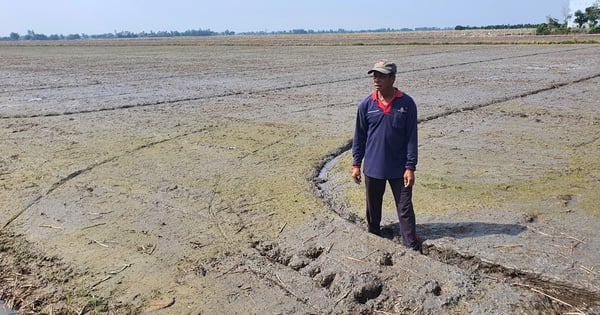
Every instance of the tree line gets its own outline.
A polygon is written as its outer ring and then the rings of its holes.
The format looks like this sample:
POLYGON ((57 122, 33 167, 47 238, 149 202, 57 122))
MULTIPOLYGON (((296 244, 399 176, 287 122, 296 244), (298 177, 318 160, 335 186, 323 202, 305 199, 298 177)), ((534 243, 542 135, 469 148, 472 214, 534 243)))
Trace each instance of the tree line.
POLYGON ((227 30, 223 32, 215 32, 208 29, 205 30, 201 29, 196 30, 188 30, 183 32, 177 31, 171 31, 147 32, 143 31, 138 33, 128 31, 124 31, 92 35, 83 34, 68 34, 70 35, 54 34, 50 35, 40 34, 32 30, 28 30, 27 34, 23 35, 13 32, 7 37, 0 38, 2 40, 11 40, 15 41, 20 40, 65 40, 90 39, 104 39, 127 38, 142 38, 165 37, 199 36, 228 35, 234 35, 235 33, 227 30))
MULTIPOLYGON (((209 29, 199 29, 197 30, 188 30, 183 32, 173 31, 146 32, 144 31, 137 33, 125 31, 92 35, 82 34, 71 34, 67 35, 57 34, 48 35, 37 33, 32 30, 28 30, 27 34, 23 35, 13 32, 7 37, 0 37, 0 40, 8 41, 29 40, 67 40, 90 39, 104 39, 127 38, 144 38, 167 37, 204 36, 210 36, 223 35, 227 36, 236 34, 235 32, 227 30, 223 32, 216 32, 209 29)), ((407 28, 396 29, 392 28, 383 28, 367 30, 348 30, 340 28, 336 30, 332 29, 328 30, 298 29, 294 29, 285 31, 270 31, 272 32, 263 31, 241 32, 240 35, 297 34, 315 34, 338 33, 395 32, 420 31, 448 30, 453 28, 421 27, 415 29, 407 28)))
POLYGON ((454 28, 456 30, 468 30, 481 29, 485 30, 502 29, 525 29, 534 28, 538 27, 539 24, 514 24, 512 25, 499 25, 477 26, 463 26, 459 25, 454 28))
POLYGON ((559 34, 566 34, 572 32, 577 32, 600 33, 600 27, 599 23, 600 17, 600 6, 596 3, 595 5, 585 8, 585 10, 578 10, 572 15, 566 15, 562 24, 558 19, 548 16, 547 19, 547 23, 544 23, 537 26, 536 30, 536 34, 542 35, 559 34), (569 22, 572 18, 576 28, 576 29, 569 27, 569 22))
MULTIPOLYGON (((573 16, 569 15, 565 16, 564 22, 561 24, 557 18, 547 17, 547 23, 537 24, 526 24, 475 26, 456 26, 453 30, 486 29, 514 29, 535 28, 538 35, 563 34, 573 31, 595 33, 600 33, 600 9, 598 4, 584 9, 584 11, 578 9, 573 16), (572 17, 577 30, 573 30, 568 24, 572 17)), ((235 32, 227 30, 223 32, 215 32, 208 29, 199 29, 197 30, 188 30, 183 32, 177 31, 160 31, 156 32, 152 31, 148 32, 143 31, 138 33, 128 31, 124 31, 92 35, 83 34, 71 34, 67 35, 57 34, 48 35, 36 33, 34 30, 28 30, 24 36, 12 31, 8 37, 0 37, 0 40, 8 41, 29 40, 67 40, 90 39, 140 38, 170 37, 230 35, 235 35, 235 32)), ((452 28, 420 27, 415 29, 407 28, 396 29, 390 28, 383 28, 371 30, 360 30, 356 31, 343 29, 333 30, 324 30, 316 31, 311 29, 307 30, 303 29, 295 29, 287 31, 261 32, 245 32, 239 34, 246 35, 277 34, 308 34, 341 33, 382 32, 430 31, 439 30, 451 30, 452 28)))

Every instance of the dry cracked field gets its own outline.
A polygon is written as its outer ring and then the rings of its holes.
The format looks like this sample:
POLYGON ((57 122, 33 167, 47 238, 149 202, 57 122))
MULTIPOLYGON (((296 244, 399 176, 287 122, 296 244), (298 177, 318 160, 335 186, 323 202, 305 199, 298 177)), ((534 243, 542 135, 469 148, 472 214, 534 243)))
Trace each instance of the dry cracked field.
POLYGON ((349 36, 227 37, 183 39, 0 44, 0 299, 20 309, 20 314, 586 314, 600 313, 600 194, 600 47, 597 37, 585 37, 586 44, 549 44, 524 37, 493 38, 461 34, 468 44, 444 44, 448 38, 436 39, 437 45, 425 45, 411 36, 405 45, 401 34, 349 36), (394 60, 399 66, 397 86, 415 99, 419 110, 420 155, 415 192, 418 231, 424 243, 424 256, 399 246, 394 214, 388 202, 384 216, 387 238, 378 238, 366 233, 363 226, 363 187, 351 183, 349 147, 358 102, 372 90, 366 71, 378 59, 394 60))

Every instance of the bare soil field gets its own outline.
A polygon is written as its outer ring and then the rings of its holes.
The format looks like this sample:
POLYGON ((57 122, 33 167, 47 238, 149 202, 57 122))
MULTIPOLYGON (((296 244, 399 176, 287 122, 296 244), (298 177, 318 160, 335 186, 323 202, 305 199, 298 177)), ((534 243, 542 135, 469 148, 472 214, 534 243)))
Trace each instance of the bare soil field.
POLYGON ((600 93, 600 47, 597 36, 537 37, 527 33, 478 32, 290 36, 244 36, 148 40, 0 43, 0 299, 23 314, 600 314, 600 93), (384 210, 385 238, 366 233, 364 225, 364 187, 352 183, 349 148, 358 102, 372 91, 367 69, 378 59, 394 60, 399 68, 397 86, 416 100, 419 112, 420 158, 414 195, 418 232, 424 243, 424 254, 402 248, 389 192, 384 210))

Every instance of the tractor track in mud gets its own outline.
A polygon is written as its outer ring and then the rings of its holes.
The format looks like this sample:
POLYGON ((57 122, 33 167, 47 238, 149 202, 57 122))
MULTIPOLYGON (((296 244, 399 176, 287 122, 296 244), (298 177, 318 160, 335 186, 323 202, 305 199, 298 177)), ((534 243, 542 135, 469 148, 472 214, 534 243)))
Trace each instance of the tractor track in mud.
MULTIPOLYGON (((587 307, 600 305, 600 292, 595 292, 558 279, 551 279, 529 271, 517 269, 489 261, 484 258, 460 252, 452 248, 439 247, 432 243, 423 243, 423 254, 430 258, 445 264, 457 267, 471 273, 477 273, 496 281, 507 282, 514 286, 524 287, 544 296, 561 305, 563 313, 575 309, 584 314, 580 309, 586 309, 587 307)), ((326 180, 328 168, 352 147, 352 139, 347 144, 325 158, 322 165, 315 173, 313 181, 313 186, 315 193, 326 202, 331 210, 341 218, 353 224, 360 224, 362 220, 354 213, 347 211, 344 206, 337 203, 335 199, 322 185, 326 180)), ((599 78, 600 74, 596 74, 568 82, 564 82, 547 87, 534 90, 492 101, 451 110, 441 113, 418 119, 418 123, 420 124, 468 111, 473 111, 506 102, 515 99, 522 98, 562 88, 568 86, 599 78)), ((596 137, 592 142, 597 141, 596 137)))
MULTIPOLYGON (((118 155, 113 156, 104 160, 73 172, 53 184, 44 194, 37 197, 2 226, 5 228, 20 215, 43 198, 70 180, 80 175, 90 172, 95 168, 143 149, 185 137, 194 134, 205 131, 205 128, 192 132, 188 132, 165 139, 148 143, 118 155)), ((556 84, 546 87, 522 93, 515 96, 507 96, 503 98, 479 104, 459 108, 428 116, 423 118, 419 118, 418 123, 422 123, 433 120, 449 116, 453 114, 480 109, 504 102, 533 95, 590 80, 600 77, 600 73, 575 80, 556 84)), ((142 107, 155 106, 222 97, 226 97, 243 94, 242 92, 234 92, 218 95, 163 101, 134 105, 126 105, 115 107, 90 110, 22 116, 0 116, 0 119, 33 118, 76 115, 142 107)), ((336 83, 361 79, 365 77, 356 77, 349 79, 343 79, 321 83, 314 83, 277 88, 263 90, 258 92, 249 92, 249 94, 258 93, 266 93, 310 86, 336 83)), ((485 62, 495 61, 515 58, 514 56, 509 58, 498 58, 434 67, 404 71, 411 72, 426 71, 439 68, 459 66, 485 62)), ((323 158, 320 170, 316 170, 315 174, 321 173, 324 166, 338 155, 350 149, 351 145, 351 141, 344 146, 335 151, 332 155, 323 158)), ((357 219, 346 213, 339 213, 334 210, 340 217, 353 222, 357 219)), ((546 52, 544 53, 523 55, 517 57, 524 57, 542 54, 557 53, 555 52, 546 52)), ((319 105, 312 108, 297 110, 297 112, 320 108, 323 106, 319 105)), ((322 193, 317 194, 327 201, 327 197, 322 193)), ((327 202, 335 209, 330 200, 327 202)), ((320 182, 316 178, 315 183, 320 182)), ((319 190, 317 183, 316 189, 319 190)))
MULTIPOLYGON (((227 97, 245 94, 252 95, 283 91, 294 89, 347 82, 359 80, 364 80, 364 76, 355 76, 348 78, 344 78, 336 80, 330 80, 326 82, 313 82, 280 87, 276 87, 253 91, 235 91, 211 95, 197 96, 137 104, 127 104, 119 106, 92 109, 25 115, 0 115, 0 119, 15 119, 66 116, 84 114, 149 107, 165 105, 227 97)), ((397 72, 401 74, 416 73, 421 72, 456 67, 528 57, 532 57, 590 49, 589 47, 581 48, 525 54, 520 55, 469 61, 458 63, 406 70, 397 72)), ((594 75, 573 81, 561 83, 553 86, 519 94, 516 96, 508 96, 503 99, 498 100, 494 100, 489 103, 480 104, 468 107, 456 109, 455 112, 480 108, 511 99, 528 96, 559 87, 588 80, 598 77, 600 74, 594 75)), ((82 87, 82 85, 75 85, 72 86, 46 87, 42 89, 54 89, 63 88, 82 87)), ((433 119, 446 116, 448 113, 444 112, 437 115, 431 116, 425 119, 433 119)), ((18 91, 2 91, 0 94, 11 92, 20 92, 18 91)), ((175 78, 180 76, 171 76, 175 78)), ((99 84, 95 83, 90 86, 99 84)))
POLYGON ((593 306, 600 306, 600 293, 591 291, 564 281, 549 278, 533 272, 517 269, 492 262, 480 257, 469 254, 461 253, 453 249, 439 247, 432 244, 424 244, 423 253, 430 258, 449 265, 457 267, 471 273, 477 273, 485 276, 495 281, 508 283, 514 286, 526 288, 543 295, 560 304, 564 307, 565 312, 572 308, 583 309, 593 306))
MULTIPOLYGON (((78 176, 90 172, 95 168, 131 154, 140 150, 195 134, 205 131, 205 128, 191 132, 188 132, 168 138, 148 143, 118 155, 113 156, 104 160, 73 172, 53 184, 44 194, 37 197, 4 224, 2 228, 5 228, 29 208, 39 202, 43 197, 48 195, 53 191, 78 176)), ((565 82, 551 86, 522 93, 516 96, 508 96, 502 99, 489 101, 490 102, 468 106, 418 119, 418 123, 422 123, 440 118, 447 117, 453 114, 480 109, 511 100, 529 96, 590 80, 600 77, 600 73, 568 82, 565 82)), ((186 101, 191 101, 195 99, 182 100, 133 106, 125 106, 116 108, 95 110, 58 114, 53 114, 35 115, 24 117, 0 117, 1 118, 24 118, 47 117, 81 114, 106 111, 111 110, 169 104, 186 101)), ((335 151, 335 153, 322 159, 323 163, 319 169, 314 172, 318 175, 326 164, 338 155, 348 150, 351 146, 351 140, 349 143, 335 151)), ((355 218, 345 214, 337 213, 343 218, 355 222, 355 218)), ((236 95, 242 93, 234 93, 229 95, 211 96, 202 98, 222 97, 236 95)), ((314 106, 313 110, 319 108, 323 105, 314 106)), ((297 88, 297 86, 284 88, 286 89, 297 88)), ((322 198, 327 201, 327 197, 322 198)), ((316 83, 310 85, 319 85, 316 83)), ((262 91, 269 92, 273 90, 262 91)), ((311 109, 302 109, 305 111, 311 109)))
MULTIPOLYGON (((481 63, 500 61, 510 59, 540 56, 591 49, 587 47, 585 48, 580 48, 542 52, 527 54, 470 61, 445 65, 436 66, 399 71, 398 74, 413 73, 459 66, 464 66, 481 63)), ((80 88, 90 86, 102 85, 102 82, 95 82, 90 84, 84 85, 79 84, 48 86, 17 90, 4 90, 0 91, 0 95, 4 93, 11 93, 27 91, 34 91, 71 88, 80 88)), ((192 78, 206 75, 201 73, 196 74, 174 75, 129 80, 126 82, 142 82, 150 80, 154 81, 167 79, 180 78, 192 78)), ((363 75, 354 77, 348 78, 332 81, 295 86, 276 88, 272 90, 282 90, 301 87, 334 83, 364 79, 363 75)), ((260 71, 281 70, 281 67, 265 67, 257 69, 246 69, 239 72, 240 74, 260 71)), ((115 75, 119 73, 132 74, 131 70, 123 70, 121 71, 114 71, 110 73, 100 72, 93 75, 103 75, 110 74, 115 75)), ((418 56, 431 56, 448 53, 449 52, 435 52, 437 53, 419 54, 418 56)), ((186 99, 169 101, 168 103, 182 102, 187 101, 186 99)), ((136 69, 141 73, 147 73, 147 70, 136 69)), ((255 93, 267 92, 271 90, 257 91, 255 93)), ((342 67, 344 63, 339 62, 338 66, 342 67)), ((220 97, 218 96, 207 96, 207 98, 220 97)), ((417 55, 408 55, 404 57, 416 56, 417 55)), ((51 76, 46 76, 56 78, 56 75, 51 76)), ((35 76, 38 80, 41 76, 35 76)), ((289 67, 290 71, 294 67, 289 67)), ((18 79, 23 79, 27 77, 22 77, 18 79)), ((219 71, 214 74, 219 74, 219 71)), ((68 78, 68 75, 63 76, 68 78)))
MULTIPOLYGON (((372 292, 366 289, 365 293, 368 297, 361 296, 361 292, 351 292, 351 285, 360 284, 347 279, 354 279, 352 274, 344 274, 343 261, 335 261, 336 257, 338 260, 350 259, 346 263, 356 263, 358 259, 361 264, 369 261, 377 265, 383 264, 378 262, 378 255, 382 253, 376 252, 382 250, 393 253, 393 258, 398 260, 393 262, 398 263, 398 270, 403 270, 403 262, 400 261, 413 256, 407 253, 406 257, 400 258, 403 255, 402 250, 397 251, 395 248, 400 245, 390 242, 385 242, 385 247, 376 248, 375 252, 371 247, 368 251, 354 256, 350 251, 347 257, 323 255, 323 260, 332 259, 330 262, 340 264, 342 266, 338 271, 341 280, 348 280, 347 284, 342 281, 338 289, 342 291, 329 291, 331 295, 318 297, 319 292, 310 295, 311 298, 290 298, 290 296, 301 296, 300 294, 306 292, 309 295, 309 290, 314 292, 314 283, 309 283, 303 287, 301 285, 294 286, 299 283, 295 281, 300 279, 309 280, 305 274, 299 274, 297 269, 299 261, 293 261, 292 264, 281 264, 278 260, 270 263, 272 263, 272 266, 266 266, 254 269, 250 268, 243 270, 244 263, 249 261, 251 264, 263 261, 256 257, 251 258, 235 255, 229 257, 234 262, 240 263, 237 268, 232 265, 227 265, 227 258, 219 263, 225 262, 225 264, 219 265, 216 262, 212 268, 207 265, 199 264, 198 261, 194 262, 183 259, 180 262, 185 262, 182 264, 181 274, 176 275, 179 282, 179 276, 187 281, 192 278, 183 278, 183 276, 190 276, 182 272, 185 271, 183 267, 193 267, 195 272, 201 271, 202 277, 199 277, 196 273, 194 279, 198 280, 205 276, 213 276, 229 285, 234 284, 227 289, 227 293, 236 293, 242 297, 249 295, 257 299, 262 293, 282 291, 283 295, 288 295, 287 304, 293 303, 306 305, 306 309, 316 310, 314 307, 316 304, 313 304, 315 301, 328 301, 325 304, 330 303, 333 305, 331 309, 332 311, 338 307, 340 309, 350 308, 358 304, 365 306, 366 300, 382 301, 386 296, 393 297, 398 291, 394 291, 393 284, 390 284, 389 287, 384 287, 382 298, 376 298, 379 293, 372 292), (235 278, 247 277, 252 285, 236 287, 238 281, 242 281, 235 278), (271 291, 259 291, 260 285, 253 282, 263 282, 264 285, 271 287, 271 291), (258 295, 251 295, 253 292, 258 295)), ((492 297, 495 297, 491 291, 486 291, 490 286, 495 286, 495 283, 509 284, 522 291, 517 292, 524 292, 523 290, 534 292, 548 299, 540 305, 550 308, 553 301, 561 305, 556 313, 585 310, 586 303, 600 303, 599 293, 585 288, 580 288, 570 283, 561 282, 560 279, 553 279, 531 271, 510 267, 510 265, 487 260, 484 255, 473 254, 469 250, 464 251, 451 247, 438 246, 435 242, 424 244, 426 256, 415 255, 424 261, 431 258, 431 263, 437 266, 442 265, 441 270, 463 270, 465 274, 472 275, 475 280, 481 282, 482 291, 488 292, 492 297)), ((4 226, 0 226, 0 231, 4 235, 7 234, 6 237, 12 237, 7 235, 16 235, 22 237, 20 234, 9 234, 21 228, 20 224, 10 224, 22 214, 26 212, 28 214, 48 205, 52 206, 52 199, 67 198, 69 200, 70 194, 77 194, 82 187, 78 183, 80 181, 85 182, 87 180, 87 175, 93 175, 89 180, 97 181, 95 169, 99 175, 107 171, 106 166, 110 166, 113 162, 117 171, 119 167, 125 167, 124 160, 123 165, 117 165, 120 159, 138 159, 137 155, 133 156, 137 151, 150 150, 142 154, 161 153, 162 145, 171 141, 176 141, 190 137, 188 144, 187 138, 184 145, 195 145, 199 140, 191 136, 208 130, 212 132, 214 126, 210 123, 204 126, 195 125, 195 127, 186 126, 185 121, 180 126, 179 123, 173 128, 170 124, 168 127, 168 134, 163 134, 154 138, 145 138, 133 145, 127 145, 119 150, 113 151, 109 155, 105 155, 94 162, 87 160, 69 169, 63 165, 61 169, 58 168, 52 172, 59 175, 44 183, 39 190, 32 194, 36 199, 29 199, 18 207, 20 212, 11 218, 4 226), (71 192, 70 189, 77 189, 71 192), (72 185, 67 183, 76 183, 72 185)), ((181 107, 181 110, 189 110, 190 107, 199 107, 201 111, 203 103, 197 106, 196 104, 180 104, 181 103, 231 97, 229 100, 239 100, 246 105, 246 98, 265 97, 265 100, 272 102, 265 105, 277 104, 270 99, 275 99, 279 94, 284 94, 293 89, 312 90, 314 86, 318 94, 321 86, 327 87, 328 84, 345 85, 344 82, 353 82, 353 85, 360 80, 365 80, 365 76, 332 77, 332 80, 327 80, 326 82, 319 82, 323 80, 315 80, 316 77, 305 81, 314 81, 305 83, 292 80, 288 84, 282 84, 287 78, 283 77, 283 80, 277 84, 272 85, 262 84, 262 88, 250 89, 243 90, 242 88, 225 89, 219 94, 213 92, 210 95, 198 96, 187 93, 169 100, 161 100, 160 95, 154 99, 159 99, 155 102, 151 98, 149 102, 140 99, 140 103, 136 104, 117 105, 101 109, 102 105, 89 109, 84 108, 80 110, 67 110, 56 107, 48 109, 54 112, 37 113, 26 110, 22 115, 19 112, 0 116, 1 119, 43 118, 39 120, 44 121, 44 117, 64 116, 68 118, 64 120, 77 120, 77 117, 71 118, 72 116, 123 110, 123 115, 141 116, 139 123, 150 122, 149 118, 155 117, 146 115, 149 112, 153 112, 154 108, 162 115, 162 110, 166 108, 165 113, 172 108, 175 113, 181 107), (141 110, 138 112, 134 110, 151 107, 150 109, 141 110), (284 85, 284 86, 273 86, 273 85, 284 85), (127 110, 133 109, 130 113, 127 110)), ((544 93, 592 80, 596 80, 600 75, 592 73, 594 71, 589 69, 586 72, 580 73, 577 76, 556 77, 553 81, 542 81, 542 82, 557 82, 557 83, 546 83, 532 84, 534 87, 525 92, 523 89, 509 91, 509 93, 498 95, 498 94, 488 95, 487 97, 481 97, 467 103, 462 103, 462 108, 445 107, 445 103, 434 111, 426 112, 419 121, 420 124, 434 122, 435 120, 470 111, 474 111, 508 101, 515 100, 538 94, 543 94, 539 97, 544 98, 544 93)), ((327 180, 319 177, 325 168, 343 153, 347 152, 351 145, 349 141, 340 147, 337 146, 346 141, 346 135, 344 134, 341 140, 335 142, 336 144, 327 148, 338 148, 329 153, 329 151, 322 151, 314 156, 316 161, 307 172, 314 172, 313 174, 306 174, 306 180, 310 181, 312 177, 312 183, 304 183, 303 189, 307 189, 307 195, 311 196, 312 199, 315 199, 310 190, 313 189, 313 193, 324 201, 325 206, 319 209, 322 211, 333 213, 345 220, 334 220, 343 224, 344 226, 352 226, 351 230, 353 233, 360 232, 360 219, 351 212, 344 208, 345 205, 338 205, 333 197, 323 190, 321 184, 327 180), (345 224, 345 221, 353 224, 345 224)), ((248 160, 250 165, 254 165, 255 154, 258 158, 260 151, 271 150, 277 155, 279 149, 287 148, 288 151, 290 147, 285 147, 291 144, 287 141, 291 135, 294 137, 294 133, 280 133, 273 131, 271 136, 263 142, 255 141, 258 138, 255 134, 253 139, 251 135, 248 136, 249 143, 259 143, 261 145, 252 147, 250 144, 245 147, 246 144, 240 145, 240 151, 233 151, 236 150, 234 147, 227 147, 228 143, 220 147, 231 151, 231 159, 248 160)), ((350 112, 350 108, 357 105, 348 99, 335 99, 333 97, 325 103, 314 101, 311 98, 298 93, 298 96, 293 99, 293 106, 285 109, 287 113, 303 113, 291 119, 321 116, 324 112, 318 112, 326 107, 325 116, 338 109, 343 109, 344 112, 350 112)), ((424 72, 424 76, 435 75, 435 71, 432 70, 481 64, 478 66, 487 68, 486 62, 497 62, 526 56, 545 56, 551 54, 565 53, 590 49, 591 47, 578 48, 578 49, 561 49, 557 51, 543 51, 519 56, 514 55, 517 51, 513 50, 505 57, 486 59, 480 57, 487 56, 482 54, 475 61, 457 62, 456 58, 452 64, 411 69, 399 73, 411 74, 424 72), (431 74, 426 71, 431 71, 431 74)), ((294 255, 303 259, 311 260, 317 266, 312 268, 318 268, 320 262, 316 261, 318 257, 312 257, 310 254, 313 248, 308 248, 308 245, 298 245, 293 242, 294 238, 292 234, 288 240, 292 243, 281 242, 281 254, 275 255, 275 251, 273 253, 275 258, 280 257, 282 258, 294 257, 294 255), (306 249, 306 253, 303 252, 303 249, 306 249)), ((151 181, 156 187, 149 187, 158 190, 157 197, 172 196, 172 195, 181 194, 181 196, 188 193, 188 187, 176 181, 172 183, 170 181, 161 181, 161 177, 151 178, 151 181)), ((346 240, 340 238, 333 238, 334 235, 330 235, 335 229, 342 230, 342 226, 337 224, 328 225, 332 222, 325 222, 325 227, 335 226, 329 234, 323 233, 323 230, 316 229, 312 231, 320 231, 324 235, 320 236, 323 248, 328 249, 324 253, 327 254, 335 242, 333 255, 342 251, 335 252, 344 246, 346 240), (332 239, 326 239, 330 236, 332 239)), ((255 126, 257 120, 260 124, 264 120, 268 122, 274 115, 281 114, 277 111, 268 113, 261 111, 243 112, 240 121, 243 126, 255 126)), ((220 136, 236 124, 237 120, 235 118, 217 114, 207 119, 218 121, 224 129, 214 132, 220 136), (230 121, 231 118, 236 121, 230 121)), ((446 279, 435 274, 430 275, 426 273, 415 274, 424 276, 416 281, 419 286, 424 281, 439 281, 444 291, 447 288, 441 279, 446 279)), ((390 276, 389 269, 386 272, 387 260, 384 260, 383 265, 377 267, 371 274, 375 275, 383 270, 385 275, 380 277, 386 282, 392 280, 393 283, 393 276, 390 276)), ((288 232, 288 229, 293 228, 287 221, 276 221, 278 225, 274 227, 279 230, 280 235, 285 234, 282 231, 288 232)), ((217 206, 216 201, 213 206, 213 200, 217 195, 216 191, 222 189, 221 184, 214 184, 209 205, 209 214, 211 208, 217 206)), ((30 140, 32 137, 35 137, 35 132, 38 132, 38 129, 31 129, 33 136, 27 138, 13 136, 11 139, 17 142, 30 140)), ((432 300, 436 298, 437 287, 430 293, 427 288, 419 288, 419 294, 424 292, 425 295, 433 294, 432 300)), ((196 244, 191 243, 198 247, 206 246, 210 240, 209 238, 203 239, 200 236, 196 244)), ((197 74, 194 73, 180 76, 161 76, 161 78, 196 78, 197 74)), ((86 200, 86 204, 94 205, 94 202, 103 202, 102 197, 90 196, 95 199, 86 200)), ((236 234, 241 231, 245 233, 249 226, 257 222, 251 222, 247 225, 240 225, 236 234)), ((226 204, 224 205, 233 209, 243 207, 245 203, 237 204, 237 203, 226 204)), ((193 200, 202 201, 203 195, 190 190, 193 197, 198 198, 193 200)), ((7 128, 7 135, 21 130, 11 126, 7 128)), ((255 244, 263 244, 259 236, 252 236, 252 242, 256 242, 255 244)), ((180 306, 182 301, 186 301, 184 297, 177 296, 177 302, 174 307, 180 306)), ((511 300, 515 306, 528 307, 524 304, 519 304, 519 299, 511 300)), ((134 268, 140 266, 139 262, 133 265, 133 268, 127 270, 133 272, 140 272, 134 268)), ((47 119, 51 123, 62 124, 62 120, 47 119)), ((596 141, 587 137, 586 140, 581 146, 596 141)), ((97 278, 102 275, 102 269, 93 272, 97 278)), ((443 57, 435 57, 437 61, 434 64, 443 63, 443 57)), ((326 119, 324 123, 336 123, 340 121, 326 119)), ((283 120, 280 123, 284 128, 290 121, 283 120)), ((165 202, 166 210, 172 210, 171 204, 165 202)), ((119 282, 118 285, 126 288, 127 281, 119 282)), ((106 304, 113 304, 110 302, 111 294, 106 297, 106 304)), ((312 236, 307 239, 303 237, 302 240, 314 241, 316 239, 312 236)), ((145 200, 153 200, 147 196, 138 197, 145 200)), ((279 205, 274 202, 271 209, 276 209, 279 205)), ((161 251, 164 248, 158 247, 160 249, 154 255, 162 254, 161 251)), ((134 95, 135 93, 114 94, 114 95, 134 95)), ((383 308, 384 313, 391 311, 391 308, 383 308)), ((371 284, 373 279, 367 279, 365 284, 371 284)), ((93 187, 94 190, 101 194, 102 191, 100 189, 93 187)), ((529 66, 529 63, 519 63, 519 65, 529 66)), ((233 135, 242 134, 238 129, 233 135)), ((242 72, 246 71, 251 72, 255 70, 242 69, 242 72)), ((301 203, 300 206, 295 206, 294 209, 302 209, 301 203)), ((353 275, 365 275, 358 271, 353 275)), ((455 54, 456 51, 449 51, 445 53, 455 54)), ((314 282, 320 279, 319 277, 313 277, 314 282)), ((460 300, 460 296, 467 296, 469 293, 464 293, 465 295, 457 295, 460 300)), ((145 81, 148 78, 140 79, 137 82, 145 81)), ((90 115, 89 119, 96 118, 95 115, 90 115)), ((299 230, 301 236, 306 230, 299 230)), ((278 308, 278 310, 285 310, 285 306, 278 308)), ((459 106, 461 103, 457 101, 454 106, 459 106)), ((225 237, 223 230, 220 230, 220 234, 225 237)), ((213 218, 218 226, 218 218, 213 218)), ((440 104, 430 101, 434 106, 440 104)), ((43 89, 53 89, 53 87, 45 87, 43 89)), ((246 107, 252 110, 260 108, 246 107)), ((190 257, 195 257, 197 253, 193 253, 190 257)), ((320 266, 325 267, 329 265, 325 263, 320 266)), ((140 244, 144 245, 147 244, 140 240, 140 244)), ((150 125, 148 129, 154 127, 154 124, 150 125)), ((39 131, 45 131, 49 129, 39 129, 39 131)), ((410 306, 418 307, 418 303, 410 306)), ((495 69, 497 67, 493 65, 490 68, 495 69)), ((156 77, 147 80, 157 80, 156 77)), ((228 100, 218 100, 220 102, 225 102, 228 100)), ((102 102, 105 105, 108 104, 108 101, 102 102)), ((75 146, 75 151, 81 147, 75 146)), ((224 187, 229 183, 223 183, 222 185, 224 187)), ((183 210, 188 210, 186 207, 181 207, 183 210)), ((79 122, 68 123, 74 125, 79 122)), ((269 212, 269 216, 276 212, 269 212)), ((110 288, 109 283, 112 281, 105 283, 110 288)), ((314 64, 309 68, 317 67, 314 64)), ((455 69, 448 70, 448 72, 454 71, 455 69)), ((467 53, 473 50, 465 50, 467 53)), ((467 81, 462 83, 468 83, 473 81, 467 81)), ((263 130, 270 131, 271 130, 266 128, 263 130)), ((136 172, 130 175, 136 176, 136 172)), ((276 197, 268 200, 276 200, 276 197)), ((22 220, 29 220, 29 217, 22 220)), ((271 304, 264 304, 264 307, 271 304)), ((445 71, 441 71, 443 76, 445 71)), ((535 75, 540 75, 537 71, 535 75)), ((81 85, 84 89, 86 85, 81 85)), ((66 90, 69 86, 64 86, 66 90)), ((572 88, 577 91, 577 87, 572 88)), ((110 114, 107 119, 111 119, 110 114)), ((179 143, 172 144, 178 146, 179 143)), ((304 234, 306 236, 313 233, 304 234)), ((463 283, 459 281, 459 286, 463 283)), ((296 94, 297 91, 291 91, 296 94)), ((190 210, 195 207, 189 207, 190 210)), ((194 300, 188 298, 188 301, 194 300)), ((214 103, 219 104, 216 100, 214 103)), ((33 224, 34 227, 39 225, 33 224)), ((81 99, 79 95, 77 99, 81 99)), ((248 103, 252 106, 252 102, 248 103)), ((52 133, 48 137, 52 137, 52 133)), ((140 165, 148 165, 140 163, 140 165)), ((247 209, 243 209, 244 213, 247 209)), ((303 130, 301 127, 298 130, 303 130)), ((55 155, 60 158, 60 155, 55 155)), ((154 208, 152 205, 149 208, 154 208)), ((188 287, 187 283, 184 286, 188 287)), ((168 313, 169 309, 165 310, 168 313)), ((463 70, 463 69, 456 69, 456 70, 463 70)), ((80 87, 79 85, 73 87, 80 87)), ((103 96, 99 95, 101 99, 103 96)), ((103 239, 99 238, 101 242, 103 239)), ((261 301, 257 300, 259 304, 261 301)), ((118 299, 117 295, 114 296, 118 299)), ((170 308, 173 304, 169 305, 170 308)), ((180 311, 183 307, 179 308, 180 311)), ((139 311, 141 308, 136 309, 139 311)), ((77 138, 75 140, 81 140, 77 138)), ((267 165, 267 163, 261 165, 267 165)), ((402 275, 408 277, 408 275, 402 275)))
POLYGON ((87 167, 74 171, 52 184, 43 194, 36 197, 25 207, 14 215, 4 224, 0 230, 4 229, 8 226, 20 216, 33 206, 39 202, 44 198, 71 180, 79 176, 90 172, 97 168, 119 159, 123 158, 136 152, 156 146, 164 143, 182 138, 194 134, 204 132, 207 128, 203 128, 195 131, 188 132, 165 139, 151 142, 137 147, 127 151, 119 155, 115 155, 111 157, 87 166, 87 167))

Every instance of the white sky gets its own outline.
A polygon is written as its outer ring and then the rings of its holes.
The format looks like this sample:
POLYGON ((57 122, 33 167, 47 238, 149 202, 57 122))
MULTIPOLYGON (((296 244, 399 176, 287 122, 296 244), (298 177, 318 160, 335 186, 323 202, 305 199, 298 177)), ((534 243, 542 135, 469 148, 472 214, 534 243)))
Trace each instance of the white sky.
POLYGON ((41 35, 85 33, 89 35, 125 31, 137 32, 146 31, 183 31, 191 29, 208 29, 218 32, 227 30, 236 32, 257 31, 280 31, 296 29, 328 30, 332 29, 361 30, 384 28, 451 27, 458 25, 482 26, 501 24, 544 23, 548 15, 563 22, 569 0, 384 0, 378 1, 356 0, 227 0, 208 1, 200 0, 0 0, 0 36, 8 36, 12 31, 24 35, 30 29, 41 35))

